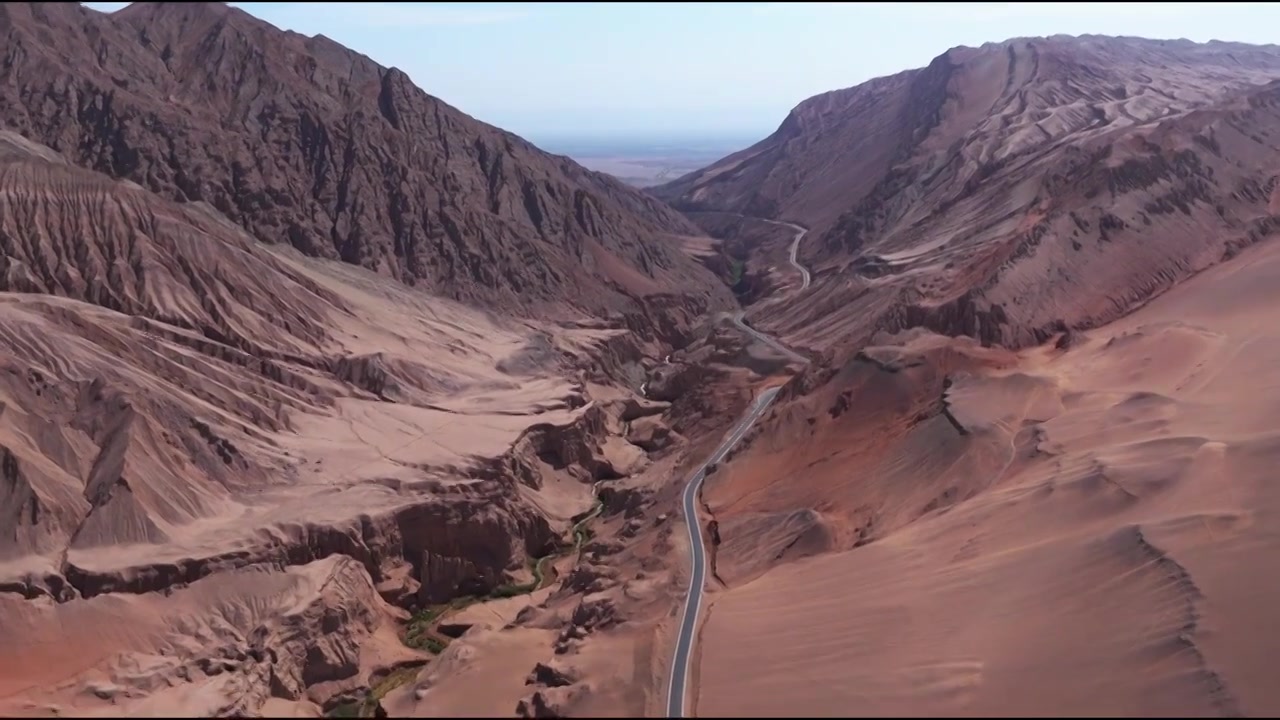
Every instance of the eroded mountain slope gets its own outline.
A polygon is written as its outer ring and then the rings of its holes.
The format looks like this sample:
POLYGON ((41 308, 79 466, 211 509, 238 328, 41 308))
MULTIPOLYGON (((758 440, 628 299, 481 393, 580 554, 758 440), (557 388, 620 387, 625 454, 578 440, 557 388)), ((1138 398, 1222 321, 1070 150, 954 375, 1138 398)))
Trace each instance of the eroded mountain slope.
POLYGON ((204 203, 171 203, 136 185, 74 166, 49 149, 5 132, 0 138, 0 497, 0 639, 11 651, 0 681, 0 709, 26 715, 150 713, 215 714, 317 712, 432 657, 401 642, 407 610, 552 579, 532 580, 534 559, 567 556, 570 530, 594 505, 593 482, 639 473, 669 437, 662 420, 650 416, 645 434, 630 430, 631 420, 662 413, 665 403, 638 404, 626 387, 658 347, 644 347, 621 321, 557 325, 499 317, 412 289, 358 267, 265 247, 204 203))
MULTIPOLYGON (((1275 48, 1104 38, 1045 38, 950 51, 928 68, 808 101, 807 133, 793 114, 784 143, 765 143, 670 187, 684 208, 710 229, 742 213, 810 224, 801 259, 814 265, 814 284, 756 304, 751 323, 822 354, 786 387, 743 448, 707 481, 702 499, 715 524, 712 590, 702 640, 696 713, 708 715, 844 714, 935 715, 1083 714, 1239 716, 1274 712, 1280 700, 1265 677, 1279 637, 1265 628, 1280 587, 1257 579, 1274 575, 1277 517, 1267 469, 1276 461, 1276 293, 1280 253, 1280 97, 1275 48), (867 151, 826 165, 844 147, 867 151), (829 199, 843 192, 848 202, 828 213, 829 199)), ((776 237, 759 247, 766 264, 780 265, 776 237)))
POLYGON ((655 191, 686 210, 760 214, 808 226, 799 257, 816 271, 812 290, 789 304, 771 306, 759 321, 804 346, 854 351, 879 331, 919 327, 1015 347, 1041 342, 1055 332, 1104 323, 1276 229, 1276 165, 1280 136, 1275 75, 1280 68, 1280 52, 1275 47, 1085 36, 1024 39, 946 52, 929 66, 815 98, 800 105, 774 136, 755 147, 655 191))

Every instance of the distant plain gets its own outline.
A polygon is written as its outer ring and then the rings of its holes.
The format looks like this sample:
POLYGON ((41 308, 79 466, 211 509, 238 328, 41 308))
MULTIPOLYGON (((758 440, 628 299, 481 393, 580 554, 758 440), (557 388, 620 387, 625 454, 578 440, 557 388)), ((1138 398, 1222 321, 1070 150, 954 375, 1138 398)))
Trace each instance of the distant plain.
POLYGON ((689 138, 633 137, 601 138, 530 138, 533 142, 546 151, 567 156, 589 169, 609 174, 635 187, 649 187, 670 181, 707 166, 726 155, 749 146, 767 134, 762 132, 759 137, 689 138))

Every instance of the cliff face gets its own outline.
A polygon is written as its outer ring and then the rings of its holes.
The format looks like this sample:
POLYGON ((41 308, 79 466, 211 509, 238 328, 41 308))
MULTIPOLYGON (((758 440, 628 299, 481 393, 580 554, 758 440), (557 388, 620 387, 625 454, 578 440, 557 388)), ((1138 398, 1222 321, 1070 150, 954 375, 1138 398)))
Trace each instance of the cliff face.
POLYGON ((877 332, 919 327, 1013 347, 1037 343, 1060 331, 1103 324, 1277 228, 1276 165, 1280 155, 1280 113, 1276 113, 1280 47, 1059 35, 950 50, 925 67, 813 98, 798 105, 774 135, 749 149, 653 191, 694 216, 717 211, 778 218, 810 227, 799 256, 815 273, 813 288, 772 308, 760 323, 810 348, 857 349, 877 332))
POLYGON ((401 70, 386 68, 323 37, 309 38, 279 29, 220 3, 137 3, 109 16, 71 4, 11 3, 0 9, 0 28, 7 57, 0 67, 0 107, 5 125, 68 156, 74 163, 134 182, 172 200, 206 202, 264 242, 289 244, 308 254, 357 264, 449 297, 511 310, 547 313, 565 305, 594 312, 629 309, 632 298, 662 291, 694 295, 721 307, 733 301, 713 275, 677 250, 670 237, 698 233, 684 218, 653 198, 472 118, 418 89, 401 70))

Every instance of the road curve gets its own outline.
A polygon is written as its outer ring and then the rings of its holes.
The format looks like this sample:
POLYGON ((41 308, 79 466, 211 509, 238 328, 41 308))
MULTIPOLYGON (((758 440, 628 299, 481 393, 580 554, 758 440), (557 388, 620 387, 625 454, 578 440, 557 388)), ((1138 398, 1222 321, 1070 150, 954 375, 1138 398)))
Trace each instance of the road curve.
POLYGON ((811 283, 811 278, 810 271, 798 261, 798 253, 799 245, 801 240, 807 232, 807 229, 791 223, 785 222, 768 220, 769 223, 790 228, 796 232, 789 250, 789 262, 801 273, 802 279, 801 291, 807 289, 811 283))
MULTIPOLYGON (((705 586, 706 564, 706 552, 697 507, 700 492, 708 467, 719 463, 735 446, 775 399, 781 387, 774 387, 763 392, 755 400, 751 408, 713 455, 696 470, 689 480, 682 495, 682 507, 689 539, 691 558, 691 576, 682 611, 680 625, 668 681, 667 716, 674 718, 684 717, 689 672, 691 665, 698 618, 705 586)), ((745 311, 740 311, 732 318, 735 325, 755 339, 769 345, 790 359, 807 365, 808 359, 787 347, 772 337, 758 331, 745 323, 745 311)), ((811 272, 798 261, 799 243, 807 232, 805 228, 786 222, 756 218, 764 222, 789 228, 796 232, 789 250, 790 263, 800 272, 802 280, 800 291, 806 290, 811 284, 811 272)))
POLYGON ((752 219, 793 230, 795 234, 789 249, 789 260, 792 266, 801 274, 802 282, 800 291, 808 289, 811 283, 811 272, 799 262, 798 253, 800 242, 809 230, 796 224, 784 221, 756 218, 738 213, 734 214, 745 219, 752 219))
POLYGON ((756 399, 750 411, 738 424, 708 461, 702 464, 690 478, 682 496, 682 505, 690 545, 691 569, 689 588, 684 602, 675 651, 672 661, 668 686, 667 717, 683 718, 688 677, 691 664, 697 623, 704 589, 707 563, 705 547, 697 511, 698 499, 708 466, 721 462, 774 400, 780 388, 774 387, 763 392, 756 399))
MULTIPOLYGON (((745 417, 738 424, 709 460, 702 464, 689 479, 682 496, 682 508, 689 540, 691 559, 691 576, 682 611, 680 625, 668 681, 667 717, 684 718, 689 672, 691 666, 699 613, 704 592, 707 560, 701 525, 698 519, 698 503, 707 468, 721 462, 775 399, 781 387, 773 387, 760 394, 745 417)), ((771 337, 745 324, 745 311, 740 311, 732 318, 735 325, 753 338, 770 346, 789 358, 806 365, 809 360, 771 337)), ((788 227, 796 232, 789 253, 791 264, 801 273, 802 283, 799 291, 807 289, 811 282, 810 272, 798 260, 799 243, 808 230, 795 224, 765 219, 768 223, 788 227)))

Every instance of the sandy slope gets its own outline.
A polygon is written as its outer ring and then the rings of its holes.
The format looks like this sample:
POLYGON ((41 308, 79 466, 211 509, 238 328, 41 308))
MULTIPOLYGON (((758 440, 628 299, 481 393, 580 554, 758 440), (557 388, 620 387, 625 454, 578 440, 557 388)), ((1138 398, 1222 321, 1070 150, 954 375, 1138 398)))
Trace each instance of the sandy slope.
MULTIPOLYGON (((0 479, 0 714, 315 714, 349 692, 358 695, 403 662, 429 662, 429 654, 405 647, 398 635, 407 610, 529 579, 529 559, 552 551, 575 519, 593 506, 592 481, 623 479, 648 465, 647 451, 627 440, 631 419, 647 416, 649 430, 636 441, 654 448, 666 403, 637 404, 630 392, 608 386, 642 369, 639 342, 620 324, 597 321, 563 325, 503 318, 423 293, 360 268, 261 246, 206 204, 168 202, 136 186, 68 165, 55 153, 9 133, 0 135, 0 479)), ((515 672, 504 712, 512 712, 534 659, 515 672)), ((537 655, 550 655, 560 625, 541 628, 537 655)), ((510 633, 497 644, 509 656, 521 643, 510 633)))
MULTIPOLYGON (((1069 349, 1030 349, 1011 367, 955 376, 946 396, 952 415, 964 430, 957 466, 936 475, 978 486, 865 545, 777 567, 716 597, 703 632, 698 715, 1041 715, 1086 714, 1267 715, 1280 710, 1269 662, 1280 649, 1274 625, 1280 534, 1280 499, 1269 481, 1280 454, 1274 422, 1280 403, 1280 387, 1273 378, 1280 356, 1274 309, 1280 301, 1280 246, 1273 243, 1250 251, 1183 284, 1131 316, 1100 329, 1069 349), (1014 451, 1002 460, 976 457, 992 446, 1014 451)), ((844 464, 850 487, 864 496, 898 497, 883 466, 844 464)), ((864 405, 849 411, 875 414, 878 408, 864 405)))

